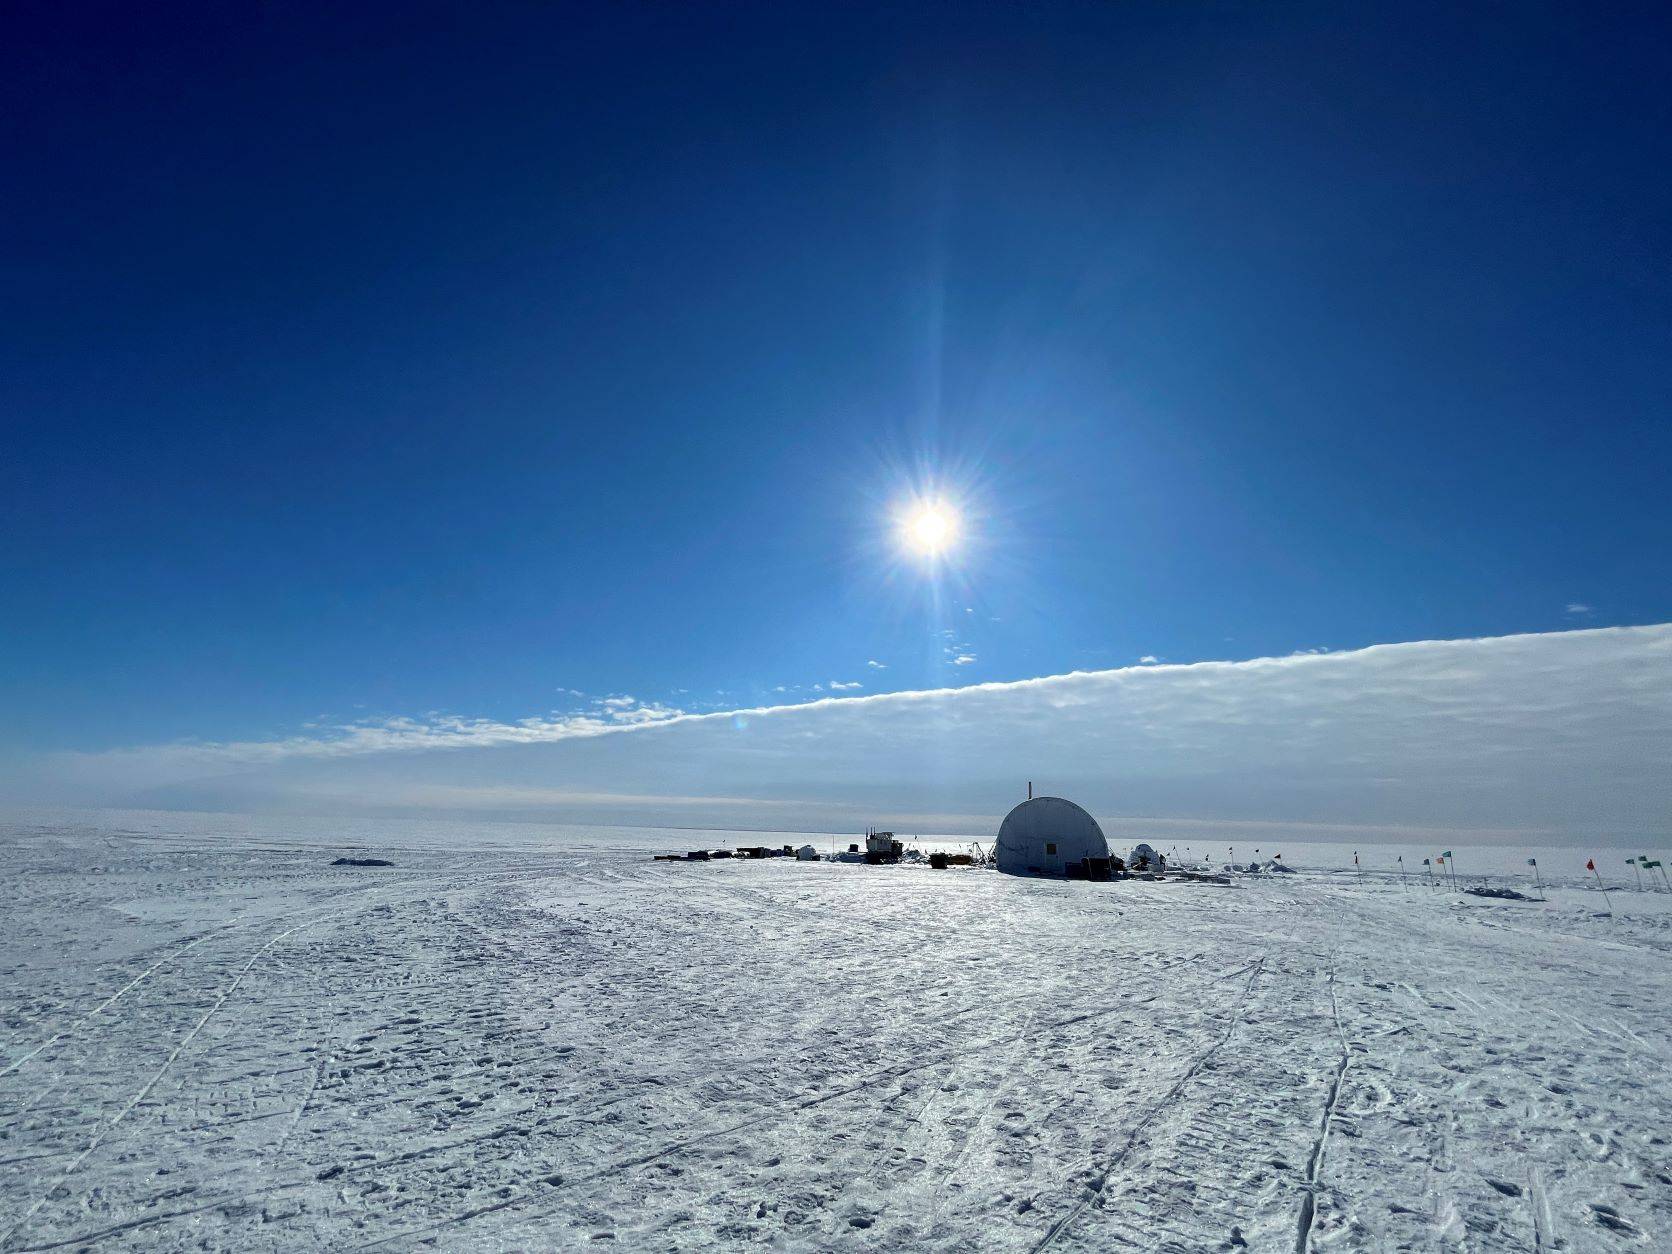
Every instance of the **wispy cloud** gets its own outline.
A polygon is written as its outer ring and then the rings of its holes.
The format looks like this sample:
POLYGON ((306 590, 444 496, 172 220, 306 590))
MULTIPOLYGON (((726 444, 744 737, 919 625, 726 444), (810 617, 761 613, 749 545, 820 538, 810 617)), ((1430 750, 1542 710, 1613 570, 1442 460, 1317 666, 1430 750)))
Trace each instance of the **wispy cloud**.
POLYGON ((825 683, 775 685, 769 690, 774 693, 789 696, 808 693, 821 694, 827 692, 844 692, 861 690, 865 686, 859 681, 844 681, 832 680, 825 683))
POLYGON ((935 634, 939 641, 943 658, 946 663, 957 666, 966 666, 974 663, 978 660, 974 644, 959 639, 959 633, 951 628, 942 628, 935 634))
POLYGON ((1153 665, 1158 663, 1160 659, 1154 655, 1144 655, 1138 659, 1140 665, 1153 665))
POLYGON ((1587 604, 1575 602, 1569 602, 1565 608, 1565 612, 1571 616, 1587 616, 1593 613, 1593 607, 1587 604))
POLYGON ((867 661, 867 666, 874 669, 887 669, 887 664, 873 659, 867 661))
POLYGON ((31 764, 30 779, 56 783, 52 801, 280 809, 331 796, 394 809, 445 789, 551 793, 553 818, 568 813, 559 796, 587 797, 588 815, 677 823, 679 798, 705 798, 702 821, 814 823, 921 819, 1002 814, 1026 778, 1081 801, 1110 824, 1316 824, 1406 831, 1426 826, 1583 833, 1657 831, 1672 825, 1664 762, 1672 759, 1672 625, 1403 644, 1245 661, 1147 665, 935 690, 827 697, 803 703, 701 713, 646 702, 506 721, 448 716, 362 721, 269 741, 164 745, 53 757, 31 764), (665 804, 600 799, 674 797, 665 804))

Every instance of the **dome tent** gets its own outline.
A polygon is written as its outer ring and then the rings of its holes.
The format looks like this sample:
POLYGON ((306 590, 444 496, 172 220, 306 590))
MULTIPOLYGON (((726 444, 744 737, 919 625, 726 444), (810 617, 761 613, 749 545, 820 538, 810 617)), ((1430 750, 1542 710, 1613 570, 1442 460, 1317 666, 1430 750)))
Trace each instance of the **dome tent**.
POLYGON ((1159 870, 1165 867, 1166 859, 1147 843, 1140 843, 1132 849, 1127 859, 1127 866, 1139 870, 1159 870))
POLYGON ((1107 878, 1109 853, 1106 840, 1096 821, 1081 807, 1064 799, 1046 796, 1029 799, 1013 808, 1001 824, 996 843, 996 858, 999 871, 1012 874, 1107 878))

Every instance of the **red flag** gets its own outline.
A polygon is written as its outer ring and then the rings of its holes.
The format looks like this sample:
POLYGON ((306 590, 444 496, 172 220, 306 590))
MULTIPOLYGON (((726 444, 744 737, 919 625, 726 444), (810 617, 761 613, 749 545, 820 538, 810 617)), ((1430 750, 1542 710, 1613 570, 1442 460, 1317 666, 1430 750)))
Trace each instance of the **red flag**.
POLYGON ((1595 871, 1594 859, 1588 859, 1586 866, 1587 870, 1595 871))

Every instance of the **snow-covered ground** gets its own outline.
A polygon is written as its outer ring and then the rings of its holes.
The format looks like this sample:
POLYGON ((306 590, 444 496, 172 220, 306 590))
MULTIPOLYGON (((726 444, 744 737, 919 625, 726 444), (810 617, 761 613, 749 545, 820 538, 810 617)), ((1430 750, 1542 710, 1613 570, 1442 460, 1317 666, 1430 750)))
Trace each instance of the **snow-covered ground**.
POLYGON ((764 862, 653 863, 649 850, 739 843, 716 834, 597 830, 592 835, 421 823, 358 828, 149 815, 21 820, 0 828, 0 1251, 57 1249, 564 1248, 606 1239, 629 1248, 1232 1249, 1648 1250, 1672 1245, 1672 896, 1615 889, 1612 910, 1569 875, 1545 903, 1489 901, 1334 869, 1234 884, 1028 882, 985 871, 764 862), (342 853, 388 857, 386 869, 329 866, 342 853))

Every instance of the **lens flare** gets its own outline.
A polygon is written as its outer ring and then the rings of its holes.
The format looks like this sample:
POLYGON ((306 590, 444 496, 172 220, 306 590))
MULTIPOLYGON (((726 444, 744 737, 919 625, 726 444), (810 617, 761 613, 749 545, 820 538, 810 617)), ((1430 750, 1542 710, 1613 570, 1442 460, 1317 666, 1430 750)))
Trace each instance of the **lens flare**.
POLYGON ((925 556, 932 556, 942 553, 956 541, 958 532, 958 519, 956 513, 943 502, 917 502, 904 514, 901 525, 901 536, 906 547, 925 556))

